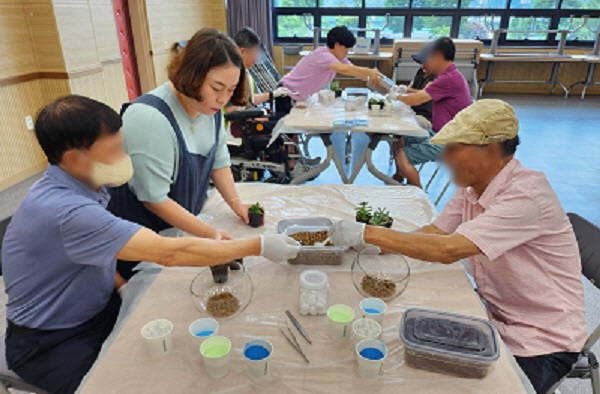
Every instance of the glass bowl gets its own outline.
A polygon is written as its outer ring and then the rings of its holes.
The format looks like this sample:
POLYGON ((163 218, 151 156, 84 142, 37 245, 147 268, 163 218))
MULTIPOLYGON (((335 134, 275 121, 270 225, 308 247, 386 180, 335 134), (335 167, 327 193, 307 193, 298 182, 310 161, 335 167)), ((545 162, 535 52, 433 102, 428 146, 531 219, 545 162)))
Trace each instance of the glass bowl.
POLYGON ((397 254, 375 254, 372 249, 368 248, 357 254, 352 266, 351 271, 352 280, 354 285, 359 292, 366 297, 372 297, 379 298, 385 301, 393 299, 402 294, 408 285, 410 274, 410 268, 406 259, 403 255, 397 254))
POLYGON ((229 269, 228 278, 224 283, 215 283, 213 276, 209 267, 202 270, 192 281, 190 285, 190 292, 195 308, 203 315, 219 319, 227 319, 235 317, 245 309, 249 304, 253 294, 253 284, 250 276, 243 264, 239 264, 240 268, 236 270, 229 269))

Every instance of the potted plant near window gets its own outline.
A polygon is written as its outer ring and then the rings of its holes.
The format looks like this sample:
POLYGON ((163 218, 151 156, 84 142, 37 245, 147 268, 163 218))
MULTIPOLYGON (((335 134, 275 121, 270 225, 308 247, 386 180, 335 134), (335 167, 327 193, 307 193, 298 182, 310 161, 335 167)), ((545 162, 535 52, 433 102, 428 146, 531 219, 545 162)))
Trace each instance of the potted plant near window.
POLYGON ((356 214, 355 218, 357 223, 358 222, 368 224, 372 217, 372 209, 368 204, 367 202, 361 202, 357 208, 356 209, 356 214))
POLYGON ((249 212, 249 225, 252 227, 256 228, 262 226, 264 223, 264 210, 260 205, 258 202, 257 203, 252 205, 249 209, 248 214, 249 212))
POLYGON ((342 93, 342 88, 341 90, 339 81, 333 81, 331 84, 331 90, 335 93, 335 97, 341 97, 342 93))
POLYGON ((394 219, 390 217, 390 213, 386 210, 382 208, 378 208, 369 221, 369 225, 391 228, 394 219))

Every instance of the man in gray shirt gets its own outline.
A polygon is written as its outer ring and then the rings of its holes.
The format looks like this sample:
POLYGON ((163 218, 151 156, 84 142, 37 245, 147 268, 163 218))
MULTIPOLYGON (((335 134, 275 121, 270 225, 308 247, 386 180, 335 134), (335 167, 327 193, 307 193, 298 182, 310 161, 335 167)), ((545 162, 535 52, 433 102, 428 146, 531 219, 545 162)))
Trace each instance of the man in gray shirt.
POLYGON ((135 261, 153 261, 166 266, 205 266, 224 263, 250 255, 261 255, 273 261, 282 261, 295 257, 300 248, 297 242, 283 235, 266 235, 252 239, 222 241, 198 238, 165 238, 139 225, 116 217, 106 210, 110 197, 104 186, 115 186, 126 183, 132 175, 131 159, 124 153, 120 116, 106 105, 83 96, 67 96, 57 100, 42 110, 36 119, 35 134, 50 163, 44 177, 33 186, 13 217, 5 236, 2 249, 3 274, 8 297, 7 310, 6 354, 8 367, 26 381, 53 393, 74 393, 84 376, 94 363, 104 341, 112 330, 122 301, 115 291, 126 282, 116 273, 116 259, 135 261))

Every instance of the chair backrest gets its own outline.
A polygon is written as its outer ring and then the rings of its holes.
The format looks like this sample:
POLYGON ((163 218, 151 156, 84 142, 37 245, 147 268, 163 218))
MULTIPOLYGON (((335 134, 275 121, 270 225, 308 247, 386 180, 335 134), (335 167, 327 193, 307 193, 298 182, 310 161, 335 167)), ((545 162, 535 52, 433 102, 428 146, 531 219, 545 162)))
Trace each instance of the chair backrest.
MULTIPOLYGON (((573 213, 567 213, 573 227, 580 251, 583 275, 591 281, 596 287, 600 289, 600 228, 578 215, 573 213)), ((600 337, 600 324, 588 338, 582 350, 585 353, 590 350, 600 337)))
POLYGON ((570 212, 568 215, 575 233, 580 251, 583 275, 591 281, 596 287, 600 288, 600 228, 578 215, 570 212))

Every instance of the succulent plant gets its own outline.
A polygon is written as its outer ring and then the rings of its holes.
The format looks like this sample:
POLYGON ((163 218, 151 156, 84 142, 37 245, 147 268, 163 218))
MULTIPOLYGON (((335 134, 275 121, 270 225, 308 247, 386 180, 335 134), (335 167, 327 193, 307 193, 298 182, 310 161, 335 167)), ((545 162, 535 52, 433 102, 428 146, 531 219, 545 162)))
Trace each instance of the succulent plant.
POLYGON ((373 215, 369 221, 370 226, 371 225, 378 226, 386 226, 391 221, 390 214, 388 211, 382 208, 378 208, 373 215))
POLYGON ((338 81, 333 81, 330 86, 330 89, 333 91, 339 91, 340 89, 340 82, 338 81))
POLYGON ((369 222, 372 216, 372 209, 368 204, 368 202, 361 202, 357 208, 356 209, 356 220, 360 222, 367 223, 369 222))
POLYGON ((254 204, 249 208, 249 212, 254 214, 261 215, 264 213, 264 212, 260 204, 258 202, 254 204))

